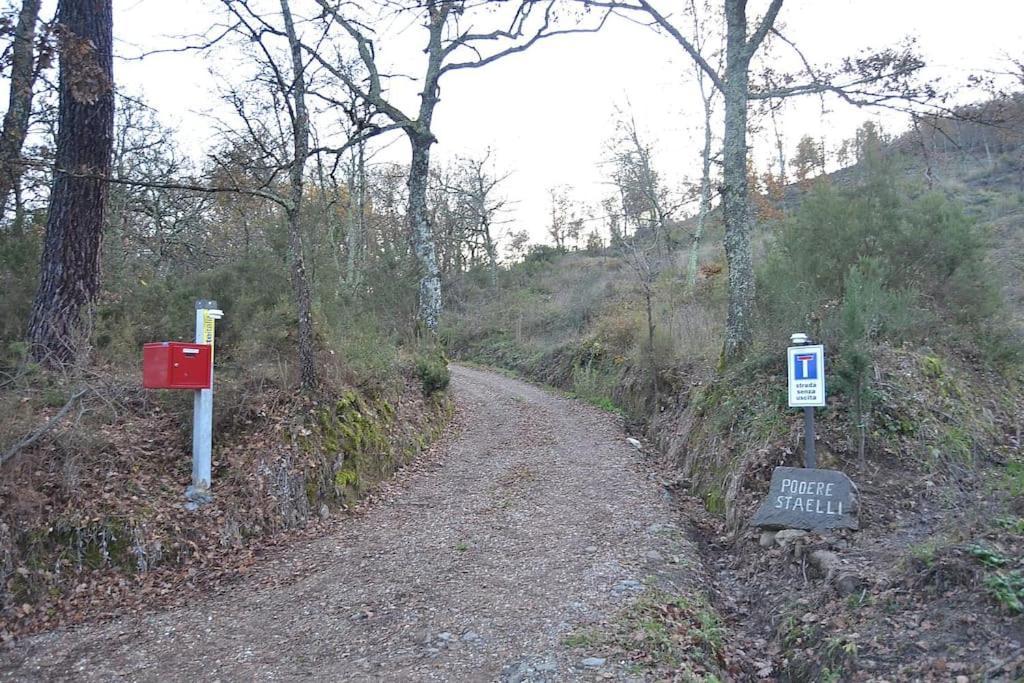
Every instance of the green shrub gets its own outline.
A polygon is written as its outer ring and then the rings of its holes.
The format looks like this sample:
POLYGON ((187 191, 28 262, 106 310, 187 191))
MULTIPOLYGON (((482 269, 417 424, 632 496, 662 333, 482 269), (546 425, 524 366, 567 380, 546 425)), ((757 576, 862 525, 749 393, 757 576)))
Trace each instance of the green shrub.
MULTIPOLYGON (((27 321, 34 297, 38 279, 38 269, 41 241, 35 232, 18 236, 0 231, 0 318, 0 349, 9 343, 23 340, 27 321)), ((5 364, 15 360, 19 354, 11 354, 8 358, 0 359, 5 364)))
POLYGON ((957 326, 973 330, 991 324, 1000 309, 1000 297, 987 271, 984 236, 959 205, 939 193, 925 193, 899 183, 891 162, 875 161, 868 164, 861 184, 839 190, 825 183, 818 184, 777 235, 759 272, 759 313, 766 332, 775 338, 796 330, 807 330, 817 339, 842 346, 844 302, 851 272, 861 271, 863 291, 859 292, 858 312, 868 337, 876 336, 895 341, 931 334, 940 330, 955 336, 957 326), (941 329, 936 323, 943 320, 951 324, 941 329))
POLYGON ((1005 608, 1012 613, 1019 614, 1024 612, 1024 573, 1018 570, 1013 570, 1008 572, 997 572, 985 578, 985 585, 990 594, 1005 608))
POLYGON ((617 377, 615 373, 605 370, 602 364, 589 361, 572 366, 572 391, 575 396, 592 404, 615 413, 617 409, 613 396, 617 383, 617 377))
POLYGON ((375 391, 380 391, 397 384, 400 374, 399 353, 396 339, 382 331, 378 321, 373 315, 365 315, 351 316, 330 332, 329 338, 331 349, 337 356, 341 365, 346 371, 346 380, 356 386, 375 391))
POLYGON ((424 395, 429 396, 436 392, 445 390, 450 384, 450 373, 446 359, 440 350, 429 350, 419 354, 416 359, 416 372, 421 382, 424 395))

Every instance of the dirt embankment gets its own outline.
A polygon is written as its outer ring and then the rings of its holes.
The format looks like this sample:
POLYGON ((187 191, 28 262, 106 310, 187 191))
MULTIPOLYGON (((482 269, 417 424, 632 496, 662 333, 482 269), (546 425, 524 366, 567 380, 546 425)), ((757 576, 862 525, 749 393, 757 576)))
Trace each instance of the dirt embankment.
MULTIPOLYGON (((313 536, 335 514, 353 508, 398 469, 412 462, 449 422, 451 405, 442 392, 426 398, 420 383, 407 379, 404 385, 371 394, 347 388, 307 397, 271 386, 223 385, 213 460, 214 500, 192 511, 182 495, 190 479, 190 395, 140 391, 135 381, 94 387, 59 425, 4 465, 0 483, 0 643, 28 633, 181 601, 186 596, 214 590, 245 575, 268 549, 296 536, 313 536)), ((29 416, 36 423, 45 422, 45 414, 29 416)))

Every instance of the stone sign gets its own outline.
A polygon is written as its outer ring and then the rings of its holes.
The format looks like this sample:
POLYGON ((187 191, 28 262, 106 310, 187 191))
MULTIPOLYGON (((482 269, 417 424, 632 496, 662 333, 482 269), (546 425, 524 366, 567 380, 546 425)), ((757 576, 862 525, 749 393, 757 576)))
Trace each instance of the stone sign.
POLYGON ((773 473, 768 496, 755 515, 752 522, 756 526, 768 529, 783 529, 787 528, 811 530, 840 528, 858 529, 856 488, 850 479, 843 473, 836 470, 783 467, 776 467, 773 473))

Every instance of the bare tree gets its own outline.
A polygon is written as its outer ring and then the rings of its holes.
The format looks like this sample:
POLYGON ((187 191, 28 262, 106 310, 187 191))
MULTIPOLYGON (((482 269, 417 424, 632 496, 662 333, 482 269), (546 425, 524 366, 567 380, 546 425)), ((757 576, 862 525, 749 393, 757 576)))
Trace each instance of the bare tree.
POLYGON ((628 242, 627 261, 633 273, 643 298, 647 325, 647 335, 645 353, 647 360, 650 376, 652 405, 656 406, 659 390, 658 370, 655 353, 655 337, 656 325, 654 315, 653 304, 655 293, 655 284, 658 274, 655 262, 655 256, 654 251, 656 244, 650 241, 643 243, 635 237, 628 242))
POLYGON ((285 94, 290 93, 289 117, 291 124, 293 154, 289 170, 290 192, 289 201, 285 208, 288 219, 289 255, 292 287, 298 314, 299 360, 301 383, 305 389, 313 388, 317 382, 311 296, 308 279, 306 275, 301 224, 305 164, 309 155, 309 116, 306 103, 306 75, 302 49, 294 24, 288 0, 280 0, 282 16, 291 59, 291 83, 280 83, 285 94))
POLYGON ((0 136, 0 218, 4 214, 10 194, 17 191, 22 174, 21 153, 29 127, 35 83, 38 72, 35 40, 41 0, 23 0, 14 31, 11 52, 11 77, 9 87, 9 104, 3 120, 3 127, 0 136))
POLYGON ((366 140, 361 140, 350 152, 350 158, 346 175, 349 204, 347 215, 348 221, 346 237, 346 265, 345 276, 347 285, 351 290, 360 284, 362 277, 362 256, 365 249, 366 231, 367 190, 366 161, 366 140))
MULTIPOLYGON (((307 100, 309 78, 306 59, 294 21, 289 0, 279 0, 280 24, 275 24, 245 0, 221 0, 233 20, 229 32, 239 35, 250 48, 259 69, 257 83, 267 89, 271 110, 260 112, 267 115, 267 121, 249 112, 244 94, 233 92, 228 98, 242 122, 241 134, 258 154, 249 164, 255 164, 263 178, 260 189, 263 196, 277 204, 284 211, 287 223, 289 272, 298 325, 297 353, 301 386, 310 390, 318 383, 311 287, 306 270, 305 251, 302 225, 304 204, 305 168, 311 153, 310 145, 311 127, 307 100), (275 188, 280 174, 287 174, 287 190, 282 193, 275 188), (275 118, 282 109, 284 114, 283 124, 275 118), (281 43, 279 50, 274 44, 275 39, 281 43)), ((220 163, 221 169, 230 174, 230 164, 220 163)))
POLYGON ((549 189, 551 220, 547 233, 554 239, 556 249, 563 251, 567 250, 570 245, 578 242, 582 230, 583 222, 579 213, 582 207, 571 197, 572 187, 564 184, 549 189))
POLYGON ((750 238, 752 219, 749 205, 747 162, 747 117, 749 101, 813 94, 831 93, 852 104, 890 106, 894 100, 912 101, 933 95, 930 88, 916 90, 908 87, 909 78, 923 67, 923 63, 909 48, 891 49, 844 61, 840 68, 832 71, 814 68, 795 45, 774 28, 784 0, 772 0, 762 17, 750 28, 747 15, 747 0, 723 0, 726 48, 724 69, 716 69, 670 14, 661 13, 649 0, 579 0, 586 5, 647 16, 655 27, 669 35, 708 77, 724 97, 723 162, 723 180, 722 197, 725 226, 725 250, 729 267, 728 286, 729 295, 726 334, 722 359, 730 360, 740 356, 751 342, 755 285, 750 238), (752 89, 750 83, 751 63, 770 33, 795 51, 804 67, 806 81, 800 82, 782 73, 765 88, 752 89))
MULTIPOLYGON (((699 187, 699 202, 696 226, 692 236, 687 271, 687 279, 689 287, 695 287, 698 267, 698 255, 711 208, 712 196, 712 181, 711 174, 714 155, 714 133, 712 125, 716 96, 719 92, 708 80, 708 74, 695 62, 694 67, 696 80, 702 104, 703 118, 703 144, 701 154, 701 177, 699 187)), ((719 51, 709 49, 709 27, 701 19, 701 14, 696 7, 696 0, 690 0, 689 12, 692 16, 694 45, 699 53, 708 55, 716 63, 717 69, 721 69, 719 51)), ((708 14, 710 0, 705 0, 704 11, 708 14)))
POLYGON ((487 150, 483 157, 477 159, 469 158, 460 159, 457 163, 457 173, 454 184, 448 190, 457 196, 464 213, 468 214, 474 238, 481 243, 488 262, 491 286, 493 290, 498 291, 498 246, 494 231, 499 222, 499 215, 507 206, 507 200, 496 195, 497 186, 509 177, 508 173, 501 175, 494 174, 488 167, 491 160, 491 150, 487 150))
POLYGON ((622 197, 624 218, 633 222, 637 233, 649 232, 659 246, 667 238, 667 225, 678 204, 670 195, 654 165, 651 145, 642 139, 633 114, 620 112, 616 125, 616 134, 610 144, 610 160, 612 177, 622 197))
POLYGON ((100 282, 99 256, 108 195, 113 135, 114 103, 112 64, 112 0, 60 0, 57 11, 57 29, 60 42, 59 123, 53 184, 40 269, 40 282, 30 316, 28 331, 33 355, 37 360, 53 365, 75 360, 85 333, 82 325, 82 314, 96 299, 100 282))
POLYGON ((543 3, 532 0, 509 4, 512 11, 501 28, 480 31, 478 22, 500 22, 501 11, 491 6, 459 0, 430 0, 389 3, 386 8, 419 17, 425 36, 423 72, 419 78, 421 87, 419 107, 414 116, 397 106, 385 88, 387 77, 378 68, 373 31, 349 14, 351 5, 333 0, 315 0, 321 9, 325 31, 336 25, 355 43, 361 63, 367 74, 365 79, 356 79, 351 72, 315 46, 306 46, 312 58, 330 72, 389 121, 387 125, 373 128, 367 134, 376 134, 385 130, 401 130, 408 138, 411 148, 408 182, 408 218, 413 246, 420 267, 418 321, 429 330, 435 331, 442 308, 441 277, 427 203, 431 147, 436 141, 432 127, 433 117, 440 98, 442 77, 458 70, 479 68, 529 48, 541 40, 558 35, 597 31, 603 23, 607 13, 592 27, 556 28, 556 1, 552 0, 543 3))

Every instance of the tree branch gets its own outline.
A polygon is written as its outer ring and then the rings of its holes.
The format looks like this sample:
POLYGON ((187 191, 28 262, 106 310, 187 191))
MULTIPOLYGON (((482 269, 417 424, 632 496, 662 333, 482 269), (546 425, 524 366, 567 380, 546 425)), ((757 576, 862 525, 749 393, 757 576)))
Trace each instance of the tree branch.
POLYGON ((751 58, 772 28, 784 1, 782 0, 772 0, 772 2, 754 33, 747 42, 746 53, 747 59, 751 58))

